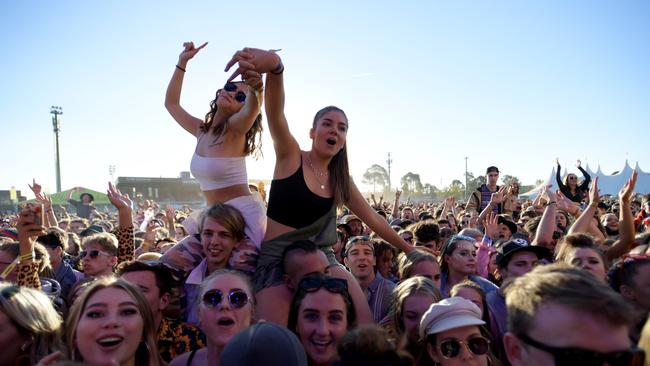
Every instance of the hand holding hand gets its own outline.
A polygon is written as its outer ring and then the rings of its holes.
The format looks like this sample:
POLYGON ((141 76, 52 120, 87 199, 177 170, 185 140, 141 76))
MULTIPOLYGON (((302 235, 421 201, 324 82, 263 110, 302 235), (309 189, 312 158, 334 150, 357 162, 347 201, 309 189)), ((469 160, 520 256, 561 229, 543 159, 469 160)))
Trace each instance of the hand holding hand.
POLYGON ((241 50, 236 52, 228 62, 224 71, 228 72, 233 65, 238 64, 238 68, 234 72, 227 81, 231 81, 239 75, 244 73, 247 70, 253 70, 261 74, 276 70, 281 64, 281 60, 274 49, 267 51, 255 48, 246 47, 241 50))

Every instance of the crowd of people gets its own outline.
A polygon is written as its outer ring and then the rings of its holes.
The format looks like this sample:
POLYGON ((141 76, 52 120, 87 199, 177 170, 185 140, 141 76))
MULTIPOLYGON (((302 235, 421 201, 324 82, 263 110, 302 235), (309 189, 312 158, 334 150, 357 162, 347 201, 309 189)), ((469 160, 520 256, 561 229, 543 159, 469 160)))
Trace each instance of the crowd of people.
POLYGON ((402 202, 399 190, 391 203, 363 196, 348 173, 346 132, 353 126, 342 109, 329 105, 316 113, 310 130, 311 148, 303 152, 291 133, 284 109, 283 63, 277 52, 246 48, 236 52, 225 68, 237 67, 225 85, 217 91, 205 118, 194 117, 181 106, 182 83, 190 62, 206 45, 184 44, 166 93, 165 107, 183 129, 195 136, 197 143, 189 165, 205 196, 205 208, 161 207, 157 202, 129 197, 110 183, 106 192, 114 210, 104 214, 95 209, 91 193, 83 192, 78 200, 69 199, 72 213, 54 205, 35 180, 30 186, 38 203, 25 205, 18 214, 3 216, 0 243, 0 365, 335 365, 650 365, 645 355, 650 349, 650 195, 635 194, 636 172, 632 174, 616 196, 600 197, 598 182, 580 167, 582 183, 574 173, 557 182, 561 190, 542 189, 534 200, 520 200, 517 182, 499 186, 499 167, 486 168, 486 181, 463 203, 449 197, 441 202, 402 202), (259 153, 262 126, 268 126, 277 158, 269 192, 248 182, 244 157, 259 153))

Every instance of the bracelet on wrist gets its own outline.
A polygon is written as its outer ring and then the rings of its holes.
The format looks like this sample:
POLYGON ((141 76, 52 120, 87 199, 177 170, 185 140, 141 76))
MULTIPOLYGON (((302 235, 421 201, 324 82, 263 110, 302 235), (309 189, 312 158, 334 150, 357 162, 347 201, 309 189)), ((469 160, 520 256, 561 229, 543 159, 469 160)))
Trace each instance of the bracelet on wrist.
POLYGON ((32 252, 27 254, 21 255, 19 256, 19 260, 20 262, 29 261, 33 260, 35 255, 34 252, 32 252))
POLYGON ((282 74, 284 70, 284 66, 281 59, 279 64, 275 69, 270 71, 273 74, 278 75, 282 74))
POLYGON ((182 72, 186 72, 186 69, 183 68, 178 65, 175 65, 177 69, 181 70, 182 72))

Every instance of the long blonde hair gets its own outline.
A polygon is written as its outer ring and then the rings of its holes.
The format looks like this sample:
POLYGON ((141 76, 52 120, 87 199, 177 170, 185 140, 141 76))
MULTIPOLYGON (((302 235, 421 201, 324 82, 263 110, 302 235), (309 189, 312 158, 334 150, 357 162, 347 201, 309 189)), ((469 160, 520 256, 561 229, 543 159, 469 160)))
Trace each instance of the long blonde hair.
POLYGON ((139 312, 143 319, 143 330, 142 341, 136 350, 135 361, 135 365, 154 366, 160 366, 162 362, 157 348, 156 331, 152 313, 144 296, 136 286, 126 281, 111 277, 103 277, 92 283, 74 303, 66 322, 66 327, 65 336, 67 356, 71 361, 83 360, 75 344, 75 340, 78 324, 84 309, 88 301, 94 294, 103 289, 110 288, 114 288, 124 290, 136 302, 139 312))

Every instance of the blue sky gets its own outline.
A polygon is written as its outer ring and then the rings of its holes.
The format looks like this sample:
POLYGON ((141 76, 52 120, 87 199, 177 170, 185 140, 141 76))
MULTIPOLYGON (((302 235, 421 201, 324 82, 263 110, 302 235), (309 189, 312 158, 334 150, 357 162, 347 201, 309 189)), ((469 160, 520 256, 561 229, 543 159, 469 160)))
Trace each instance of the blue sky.
MULTIPOLYGON (((2 41, 0 105, 4 172, 0 177, 0 190, 14 186, 26 192, 33 176, 50 191, 55 191, 54 150, 50 105, 63 106, 61 147, 63 190, 77 185, 102 190, 110 178, 108 165, 116 165, 116 176, 175 176, 188 169, 195 140, 177 125, 162 107, 165 90, 183 41, 211 42, 188 66, 181 103, 194 115, 203 117, 215 90, 228 78, 222 69, 232 53, 245 46, 280 48, 285 65, 286 111, 292 131, 304 149, 309 147, 308 131, 315 111, 328 104, 344 108, 350 120, 348 143, 352 173, 358 182, 370 164, 384 164, 388 151, 393 155, 393 185, 408 171, 421 174, 422 182, 440 186, 463 177, 466 155, 470 171, 481 175, 488 165, 498 165, 504 174, 519 176, 527 185, 550 174, 556 156, 573 171, 576 158, 607 173, 621 169, 626 158, 650 172, 650 151, 646 141, 650 101, 650 1, 424 1, 420 2, 356 1, 303 2, 119 1, 5 1, 0 3, 0 37, 2 41)), ((264 159, 248 161, 249 178, 270 178, 275 160, 269 134, 263 135, 264 159)))

